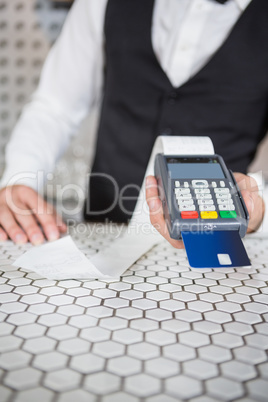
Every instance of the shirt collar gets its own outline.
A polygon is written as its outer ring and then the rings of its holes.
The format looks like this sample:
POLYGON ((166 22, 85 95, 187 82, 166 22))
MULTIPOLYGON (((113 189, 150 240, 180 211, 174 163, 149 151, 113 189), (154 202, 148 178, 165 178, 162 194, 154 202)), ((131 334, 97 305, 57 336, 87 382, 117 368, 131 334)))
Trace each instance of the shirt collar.
POLYGON ((235 1, 240 9, 242 10, 240 11, 244 11, 249 4, 252 0, 235 0, 235 1))

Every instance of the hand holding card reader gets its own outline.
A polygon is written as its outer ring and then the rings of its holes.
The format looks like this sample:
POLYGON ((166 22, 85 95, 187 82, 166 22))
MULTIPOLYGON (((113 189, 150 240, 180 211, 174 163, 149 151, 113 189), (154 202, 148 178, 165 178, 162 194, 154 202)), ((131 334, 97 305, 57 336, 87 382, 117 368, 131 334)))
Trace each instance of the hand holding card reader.
POLYGON ((164 215, 171 238, 179 240, 183 239, 190 265, 196 268, 206 268, 241 266, 249 266, 250 262, 241 239, 246 234, 249 216, 246 206, 231 171, 227 169, 222 157, 218 155, 198 156, 180 156, 157 154, 155 161, 155 175, 158 183, 159 195, 162 202, 164 215))

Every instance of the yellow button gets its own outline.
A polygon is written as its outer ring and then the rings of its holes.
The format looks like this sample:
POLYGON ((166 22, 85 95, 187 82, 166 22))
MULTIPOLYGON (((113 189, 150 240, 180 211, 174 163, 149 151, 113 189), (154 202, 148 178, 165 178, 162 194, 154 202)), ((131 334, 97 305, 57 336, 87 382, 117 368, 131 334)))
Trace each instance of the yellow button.
POLYGON ((200 212, 200 215, 202 219, 217 219, 218 217, 218 215, 216 211, 204 211, 200 212))

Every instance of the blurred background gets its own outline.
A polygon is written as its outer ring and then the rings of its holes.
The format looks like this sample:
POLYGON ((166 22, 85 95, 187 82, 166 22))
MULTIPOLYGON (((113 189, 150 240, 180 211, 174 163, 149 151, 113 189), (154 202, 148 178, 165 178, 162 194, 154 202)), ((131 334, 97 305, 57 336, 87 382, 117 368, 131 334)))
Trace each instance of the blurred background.
MULTIPOLYGON (((73 1, 31 0, 0 0, 0 177, 4 169, 4 159, 5 147, 14 126, 24 104, 29 101, 30 96, 37 86, 42 66, 49 49, 58 36, 72 2, 73 1)), ((57 164, 53 181, 54 185, 59 184, 77 183, 81 187, 85 187, 86 179, 93 153, 94 145, 94 135, 88 135, 95 132, 98 113, 97 107, 85 120, 77 136, 62 159, 57 164)), ((251 167, 251 171, 263 171, 268 181, 268 136, 261 146, 258 155, 251 167)), ((51 193, 48 198, 53 197, 53 186, 49 186, 51 193)), ((73 197, 67 191, 65 197, 73 197)))

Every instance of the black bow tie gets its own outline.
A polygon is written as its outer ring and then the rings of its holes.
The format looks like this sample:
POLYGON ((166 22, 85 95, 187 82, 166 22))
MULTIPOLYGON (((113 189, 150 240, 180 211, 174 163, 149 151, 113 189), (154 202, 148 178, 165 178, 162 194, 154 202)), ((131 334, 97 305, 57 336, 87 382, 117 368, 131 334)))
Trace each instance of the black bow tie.
POLYGON ((227 2, 229 0, 214 0, 221 4, 223 4, 227 2))

